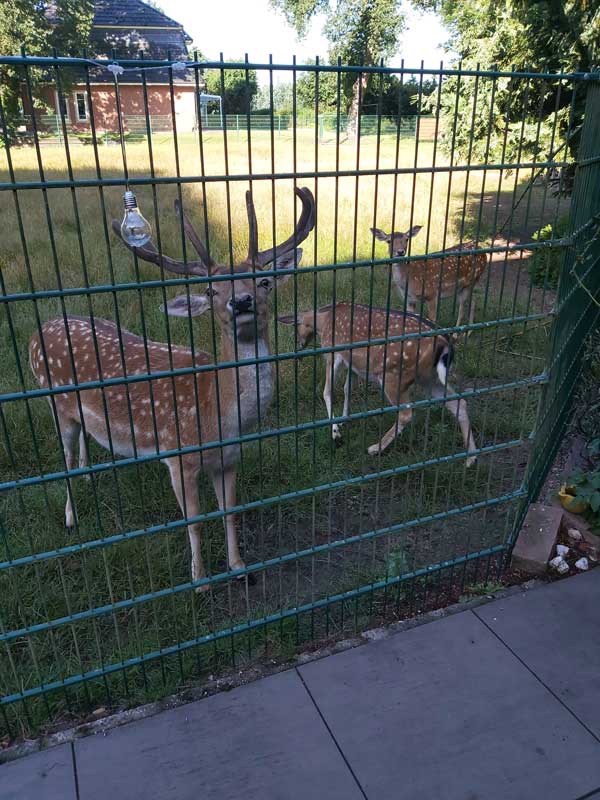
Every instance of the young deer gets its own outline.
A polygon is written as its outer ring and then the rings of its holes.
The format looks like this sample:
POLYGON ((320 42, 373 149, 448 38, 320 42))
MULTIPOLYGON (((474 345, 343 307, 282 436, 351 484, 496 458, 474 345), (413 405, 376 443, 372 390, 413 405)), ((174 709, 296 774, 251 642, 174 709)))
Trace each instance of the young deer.
MULTIPOLYGON (((402 298, 407 294, 407 308, 413 312, 417 310, 417 304, 427 303, 430 316, 433 320, 437 320, 439 300, 458 294, 459 304, 457 327, 462 322, 465 304, 470 300, 469 324, 473 324, 475 307, 473 292, 475 285, 480 278, 487 265, 487 255, 483 253, 457 256, 453 253, 457 250, 468 250, 475 247, 473 241, 449 248, 443 252, 449 254, 443 258, 430 258, 440 253, 428 254, 419 260, 405 263, 394 263, 393 268, 393 276, 394 282, 402 298)), ((416 226, 406 233, 396 232, 388 234, 377 228, 370 228, 374 237, 387 243, 389 247, 390 257, 401 257, 405 255, 409 240, 421 230, 421 226, 416 226)))
MULTIPOLYGON (((428 385, 433 397, 444 397, 455 392, 446 380, 453 356, 453 345, 445 335, 433 336, 355 348, 348 350, 325 354, 326 371, 323 395, 329 418, 332 418, 332 389, 341 367, 347 369, 343 415, 349 415, 350 391, 350 366, 354 374, 381 385, 390 404, 397 405, 409 402, 409 391, 416 382, 428 385)), ((291 316, 279 316, 277 321, 287 324, 296 324, 298 337, 303 348, 316 333, 322 347, 328 347, 407 334, 435 331, 436 323, 412 313, 341 302, 336 304, 300 313, 298 317, 291 316)), ((464 400, 447 399, 444 404, 457 420, 467 452, 474 453, 476 448, 464 400)), ((399 410, 397 420, 379 441, 368 448, 368 453, 372 456, 384 451, 411 420, 412 409, 399 410)), ((336 443, 341 440, 340 425, 333 423, 332 436, 336 443)), ((465 463, 470 466, 475 462, 476 456, 470 455, 465 463)))
MULTIPOLYGON (((270 362, 153 379, 151 373, 214 364, 211 354, 145 340, 105 320, 71 316, 47 321, 42 328, 43 344, 37 332, 30 340, 30 366, 41 387, 55 387, 143 374, 148 380, 54 395, 59 436, 62 440, 67 469, 74 468, 76 438, 79 438, 79 466, 87 466, 86 433, 116 455, 129 456, 169 451, 239 436, 253 426, 267 410, 273 394, 273 367, 270 362)), ((197 316, 212 308, 220 328, 220 361, 262 358, 270 353, 268 335, 268 296, 276 281, 281 285, 289 276, 261 276, 261 270, 270 263, 280 270, 299 263, 303 251, 297 247, 309 234, 315 223, 314 197, 308 188, 295 189, 303 207, 293 235, 273 249, 259 251, 256 217, 250 192, 246 194, 249 229, 248 258, 233 269, 214 263, 187 217, 183 215, 184 228, 200 259, 186 263, 159 254, 153 245, 132 249, 138 257, 181 275, 212 276, 233 275, 231 280, 214 281, 203 294, 182 294, 167 302, 166 313, 180 317, 197 316), (235 278, 235 273, 251 272, 256 268, 256 278, 235 278)), ((235 444, 165 458, 174 492, 185 518, 201 515, 198 481, 200 471, 210 474, 221 511, 235 506, 236 466, 241 446, 235 444)), ((193 580, 206 576, 201 553, 200 523, 188 524, 193 580)), ((224 516, 229 567, 233 570, 245 567, 239 553, 234 515, 224 516)), ((65 515, 67 527, 74 524, 72 498, 68 488, 65 515)), ((113 222, 113 229, 119 235, 119 223, 113 222)))

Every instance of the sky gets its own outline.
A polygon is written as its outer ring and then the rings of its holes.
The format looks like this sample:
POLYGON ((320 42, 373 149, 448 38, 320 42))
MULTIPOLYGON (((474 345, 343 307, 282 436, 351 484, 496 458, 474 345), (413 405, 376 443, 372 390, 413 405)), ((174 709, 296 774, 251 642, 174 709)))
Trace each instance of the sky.
MULTIPOLYGON (((182 24, 195 43, 207 57, 217 59, 221 50, 226 59, 242 58, 247 51, 250 60, 258 63, 267 62, 271 53, 275 62, 290 63, 294 54, 299 64, 318 55, 325 59, 329 45, 322 33, 324 16, 316 16, 307 35, 300 41, 280 13, 274 11, 268 0, 219 0, 207 3, 191 2, 187 0, 160 0, 159 4, 165 13, 182 24)), ((427 67, 438 67, 441 59, 448 58, 442 46, 449 36, 436 14, 415 12, 408 3, 404 5, 406 28, 399 43, 398 52, 389 61, 389 65, 398 65, 403 57, 407 66, 419 66, 422 59, 427 67)), ((268 73, 258 73, 259 84, 268 82, 268 73)))

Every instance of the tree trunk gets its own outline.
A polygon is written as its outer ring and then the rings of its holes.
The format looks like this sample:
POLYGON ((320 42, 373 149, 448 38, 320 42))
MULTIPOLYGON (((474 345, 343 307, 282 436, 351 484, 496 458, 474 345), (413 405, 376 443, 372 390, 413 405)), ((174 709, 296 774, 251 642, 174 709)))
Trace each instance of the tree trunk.
POLYGON ((368 82, 369 73, 360 73, 355 82, 353 88, 353 94, 351 103, 348 114, 347 127, 347 131, 348 139, 352 137, 357 141, 359 136, 359 120, 362 100, 366 90, 368 82))

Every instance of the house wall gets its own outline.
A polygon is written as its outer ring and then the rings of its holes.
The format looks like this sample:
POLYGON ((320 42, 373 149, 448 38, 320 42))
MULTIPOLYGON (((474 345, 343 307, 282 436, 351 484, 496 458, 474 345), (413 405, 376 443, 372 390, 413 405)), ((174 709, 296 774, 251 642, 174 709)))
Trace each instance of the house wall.
MULTIPOLYGON (((98 132, 118 132, 118 121, 114 86, 93 84, 91 88, 91 100, 88 96, 88 105, 91 101, 96 128, 98 132)), ((145 114, 144 93, 142 84, 130 85, 120 85, 121 110, 124 120, 125 130, 133 129, 140 130, 139 125, 145 126, 143 118, 145 114), (127 120, 131 115, 141 118, 137 125, 131 120, 127 120)), ((195 94, 195 86, 174 86, 174 101, 177 131, 191 131, 196 123, 195 94)), ((152 127, 163 129, 171 129, 171 102, 170 87, 166 85, 147 85, 148 109, 151 117, 168 117, 168 119, 156 120, 152 127)), ((90 121, 77 121, 75 98, 75 92, 85 92, 85 85, 74 86, 66 98, 69 124, 73 130, 84 132, 90 130, 90 121)), ((45 93, 45 99, 51 110, 36 111, 38 120, 45 115, 57 114, 55 90, 49 87, 45 93)), ((25 114, 31 114, 30 109, 25 106, 25 114)))

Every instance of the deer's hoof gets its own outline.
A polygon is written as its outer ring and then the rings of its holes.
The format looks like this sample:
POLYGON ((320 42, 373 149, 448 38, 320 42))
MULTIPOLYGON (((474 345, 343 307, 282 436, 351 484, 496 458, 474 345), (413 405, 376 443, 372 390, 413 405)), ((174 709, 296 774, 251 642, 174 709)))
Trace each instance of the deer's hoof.
POLYGON ((198 594, 203 594, 209 591, 210 584, 203 584, 203 585, 196 587, 195 592, 198 594))
POLYGON ((252 586, 256 585, 257 581, 255 575, 252 573, 248 573, 237 577, 236 580, 241 583, 247 581, 248 586, 252 586))
POLYGON ((469 457, 466 461, 466 467, 468 468, 472 466, 476 463, 477 459, 476 456, 471 456, 473 457, 469 457))
POLYGON ((373 445, 368 448, 367 453, 372 456, 377 455, 381 452, 379 443, 373 445))

